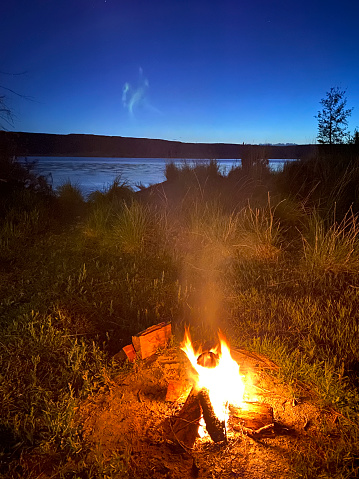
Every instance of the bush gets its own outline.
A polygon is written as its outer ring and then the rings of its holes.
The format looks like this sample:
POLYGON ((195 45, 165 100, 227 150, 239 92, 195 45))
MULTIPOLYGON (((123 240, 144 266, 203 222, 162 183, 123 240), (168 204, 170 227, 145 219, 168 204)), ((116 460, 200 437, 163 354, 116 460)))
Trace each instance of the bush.
POLYGON ((10 195, 15 191, 27 189, 47 194, 51 193, 51 186, 47 183, 46 178, 33 172, 36 162, 29 162, 26 158, 24 163, 20 163, 18 159, 12 155, 8 147, 4 147, 0 149, 0 198, 4 199, 10 195))

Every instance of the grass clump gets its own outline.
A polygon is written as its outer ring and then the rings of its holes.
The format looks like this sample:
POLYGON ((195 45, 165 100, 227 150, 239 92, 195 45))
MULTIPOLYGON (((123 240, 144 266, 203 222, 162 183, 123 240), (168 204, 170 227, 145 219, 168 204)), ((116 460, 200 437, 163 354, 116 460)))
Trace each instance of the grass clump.
POLYGON ((86 222, 86 228, 89 235, 102 235, 110 230, 120 211, 122 211, 125 205, 130 204, 134 198, 134 192, 119 176, 108 189, 104 191, 97 191, 90 193, 88 202, 90 209, 86 222))
POLYGON ((280 225, 279 221, 275 219, 274 214, 275 209, 271 207, 269 200, 268 206, 254 209, 249 206, 240 212, 242 228, 241 229, 241 242, 238 246, 238 254, 246 259, 250 258, 254 258, 263 262, 275 260, 280 252, 281 234, 280 225))
POLYGON ((141 253, 149 242, 150 226, 150 215, 147 207, 134 201, 131 205, 124 204, 121 212, 117 216, 113 228, 113 234, 114 240, 124 252, 131 253, 141 253))
POLYGON ((303 236, 304 269, 312 275, 316 275, 320 277, 324 274, 330 273, 336 276, 347 273, 353 275, 355 275, 359 269, 359 231, 358 218, 351 209, 339 223, 335 219, 330 223, 319 217, 318 213, 315 210, 310 216, 306 233, 303 236))
POLYGON ((203 187, 208 182, 212 183, 223 177, 220 171, 218 162, 215 160, 190 162, 185 160, 178 165, 172 162, 166 164, 165 173, 166 180, 173 183, 178 182, 186 186, 191 185, 196 185, 203 187))
POLYGON ((69 180, 57 188, 56 192, 57 200, 57 212, 60 217, 60 221, 64 223, 73 221, 77 218, 79 218, 84 215, 85 211, 86 205, 80 186, 72 184, 69 180))
POLYGON ((337 219, 341 221, 349 209, 353 208, 354 213, 358 212, 359 207, 358 198, 358 192, 359 166, 358 161, 359 157, 358 150, 352 149, 347 155, 329 154, 325 154, 319 149, 316 156, 308 158, 295 162, 289 162, 284 165, 283 173, 275 176, 276 188, 287 197, 295 198, 299 202, 313 208, 320 210, 323 216, 330 214, 335 208, 337 219))

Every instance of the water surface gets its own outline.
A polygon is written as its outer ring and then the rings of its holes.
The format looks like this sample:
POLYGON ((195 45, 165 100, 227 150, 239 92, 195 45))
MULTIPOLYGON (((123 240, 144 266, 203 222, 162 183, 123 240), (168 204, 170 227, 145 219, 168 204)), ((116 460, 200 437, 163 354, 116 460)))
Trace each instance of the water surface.
MULTIPOLYGON (((36 162, 35 171, 39 174, 45 176, 54 189, 68 181, 80 188, 85 196, 96 190, 103 191, 107 189, 117 177, 121 182, 125 182, 136 191, 139 185, 147 186, 165 181, 165 168, 167 163, 172 162, 179 165, 185 161, 192 163, 203 163, 203 160, 174 160, 159 158, 115 158, 93 157, 48 157, 34 156, 27 159, 36 162)), ((224 160, 217 160, 221 172, 227 174, 233 166, 240 166, 240 160, 234 159, 228 159, 224 160)), ((276 170, 281 168, 286 160, 269 160, 270 167, 276 170)))

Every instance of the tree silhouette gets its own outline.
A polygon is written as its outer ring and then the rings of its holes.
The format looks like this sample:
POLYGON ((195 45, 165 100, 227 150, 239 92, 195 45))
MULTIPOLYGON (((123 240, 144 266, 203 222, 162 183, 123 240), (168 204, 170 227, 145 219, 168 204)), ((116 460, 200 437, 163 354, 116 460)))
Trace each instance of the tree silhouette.
POLYGON ((318 115, 314 117, 318 119, 318 133, 317 138, 319 143, 328 144, 343 143, 347 133, 346 129, 348 124, 347 118, 351 115, 353 108, 349 109, 345 109, 347 101, 345 96, 346 90, 340 90, 339 87, 333 87, 326 93, 326 97, 321 100, 320 103, 323 107, 321 111, 318 111, 318 115))
MULTIPOLYGON (((13 119, 11 111, 6 102, 6 95, 0 95, 0 121, 1 119, 0 125, 0 129, 6 129, 5 125, 9 126, 13 126, 13 119)), ((2 88, 1 85, 0 88, 2 88)))
MULTIPOLYGON (((9 106, 8 102, 11 96, 16 96, 28 100, 32 100, 32 98, 24 95, 13 90, 0 83, 0 130, 5 130, 14 126, 14 116, 12 111, 9 106)), ((26 74, 26 72, 11 73, 0 71, 0 76, 11 76, 13 77, 26 74)))

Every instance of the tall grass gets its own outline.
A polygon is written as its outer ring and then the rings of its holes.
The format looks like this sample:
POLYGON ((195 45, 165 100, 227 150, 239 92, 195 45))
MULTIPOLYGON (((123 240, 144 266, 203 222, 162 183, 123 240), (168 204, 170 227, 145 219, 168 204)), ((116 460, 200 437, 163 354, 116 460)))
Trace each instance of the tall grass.
POLYGON ((172 162, 166 164, 165 171, 166 180, 173 183, 178 182, 187 186, 193 184, 203 187, 205 183, 217 181, 223 177, 220 171, 218 162, 216 160, 202 161, 197 160, 192 162, 185 160, 177 166, 172 162))
POLYGON ((74 221, 75 219, 80 218, 84 215, 86 208, 86 203, 83 196, 80 186, 76 184, 72 184, 71 181, 67 181, 57 188, 56 192, 57 200, 57 213, 60 217, 60 219, 63 223, 70 222, 74 221))
MULTIPOLYGON (((215 251, 225 257, 231 254, 231 250, 236 242, 238 219, 238 215, 234 212, 230 213, 226 213, 221 206, 221 205, 215 202, 209 203, 200 203, 196 201, 190 210, 185 214, 183 228, 183 233, 187 232, 187 239, 183 239, 187 242, 187 248, 193 246, 200 251, 202 247, 207 251, 203 255, 209 254, 210 249, 214 255, 215 251)), ((180 248, 186 249, 186 245, 177 245, 180 248)))
POLYGON ((240 242, 238 245, 238 254, 246 259, 251 258, 257 259, 263 261, 268 261, 275 260, 279 255, 281 244, 281 231, 279 221, 274 217, 275 209, 271 206, 269 196, 268 198, 268 206, 260 208, 253 208, 249 206, 243 209, 240 213, 242 227, 240 237, 240 242))
POLYGON ((123 209, 124 205, 129 204, 134 200, 134 192, 124 180, 123 182, 119 176, 108 189, 104 191, 95 191, 90 194, 88 201, 90 208, 86 223, 86 230, 89 235, 103 235, 111 229, 118 216, 119 212, 123 209))
POLYGON ((120 248, 125 252, 130 253, 143 252, 144 249, 149 242, 150 226, 150 216, 148 208, 137 202, 134 202, 130 205, 124 204, 122 211, 118 214, 113 227, 113 232, 114 240, 118 243, 120 248))
POLYGON ((334 218, 331 223, 319 217, 318 213, 314 210, 309 219, 307 229, 303 234, 303 268, 307 272, 315 279, 319 279, 326 275, 330 274, 335 276, 342 275, 346 273, 352 276, 357 276, 359 269, 359 229, 358 218, 351 209, 339 223, 334 218))
POLYGON ((108 188, 103 191, 95 191, 89 194, 89 203, 92 205, 97 207, 103 205, 110 205, 115 208, 116 206, 120 206, 123 202, 130 202, 134 197, 134 193, 132 189, 127 182, 122 180, 119 175, 108 188))
POLYGON ((355 213, 359 211, 358 192, 359 169, 358 165, 359 153, 358 151, 350 156, 346 156, 322 154, 320 150, 316 156, 295 162, 286 163, 283 170, 282 174, 275 176, 276 189, 286 197, 294 197, 297 201, 318 209, 324 215, 332 214, 335 208, 337 217, 340 221, 351 207, 355 213))

